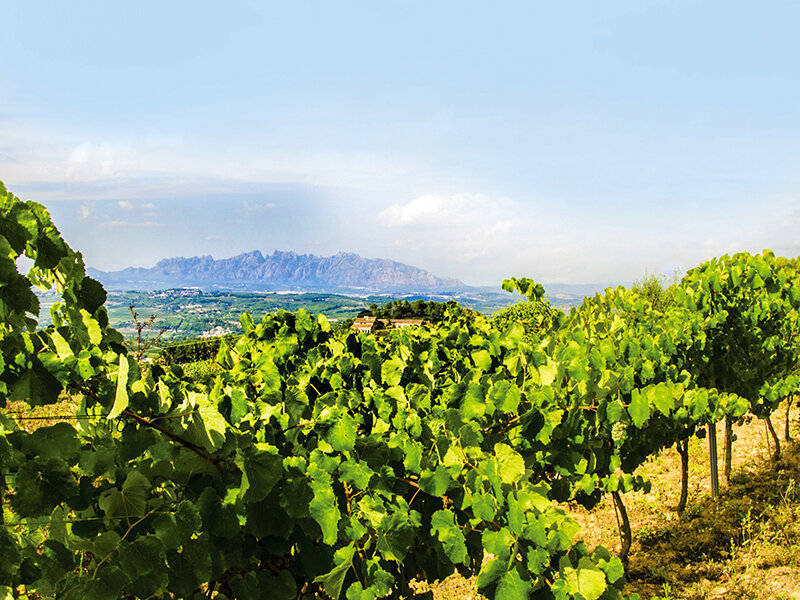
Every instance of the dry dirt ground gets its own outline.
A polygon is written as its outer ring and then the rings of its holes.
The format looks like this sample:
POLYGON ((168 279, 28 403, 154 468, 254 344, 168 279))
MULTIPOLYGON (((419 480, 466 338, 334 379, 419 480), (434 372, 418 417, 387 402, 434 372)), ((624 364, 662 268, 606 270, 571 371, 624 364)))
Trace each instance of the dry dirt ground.
MULTIPOLYGON (((659 597, 692 600, 711 599, 800 600, 800 446, 782 441, 780 461, 772 460, 773 446, 763 421, 751 419, 734 426, 733 465, 730 486, 721 481, 721 495, 716 501, 710 498, 710 471, 707 440, 693 438, 690 445, 689 499, 685 513, 679 516, 676 512, 680 488, 680 460, 674 448, 666 450, 643 466, 640 471, 653 482, 650 493, 630 493, 625 496, 633 532, 627 591, 640 593, 643 598, 659 597)), ((608 502, 592 511, 574 512, 584 527, 584 537, 590 545, 601 543, 614 550, 619 550, 619 538, 613 506, 608 502)), ((784 427, 783 410, 773 414, 773 422, 782 439, 784 427)), ((796 436, 799 428, 796 414, 790 418, 790 432, 796 436)), ((717 433, 721 472, 722 426, 717 433)))
MULTIPOLYGON (((633 535, 626 593, 638 592, 643 599, 660 598, 666 600, 800 600, 800 444, 783 442, 784 422, 783 409, 773 414, 773 423, 781 440, 782 458, 778 461, 772 461, 772 444, 763 421, 753 419, 733 425, 736 439, 733 445, 732 475, 730 485, 721 480, 720 497, 715 501, 710 498, 710 471, 707 439, 693 438, 690 445, 689 496, 686 510, 680 517, 676 512, 680 489, 680 460, 675 448, 668 449, 641 466, 638 472, 652 481, 650 493, 632 492, 623 496, 629 514, 633 535)), ((583 538, 591 548, 601 543, 613 552, 619 552, 620 540, 614 508, 610 498, 591 511, 572 506, 566 507, 583 527, 583 538)), ((473 581, 456 576, 431 586, 436 600, 471 600, 479 597, 473 581)), ((796 407, 790 417, 790 434, 800 439, 800 422, 796 407)), ((717 426, 720 478, 722 473, 723 426, 717 426)))

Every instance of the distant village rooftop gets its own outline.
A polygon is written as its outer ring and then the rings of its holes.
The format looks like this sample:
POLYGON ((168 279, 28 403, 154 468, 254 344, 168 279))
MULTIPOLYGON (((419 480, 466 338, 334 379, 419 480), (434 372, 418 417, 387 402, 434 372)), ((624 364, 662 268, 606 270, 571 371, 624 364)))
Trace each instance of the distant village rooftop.
POLYGON ((403 329, 408 327, 421 326, 426 320, 421 318, 409 319, 380 319, 370 316, 356 318, 351 326, 351 330, 360 331, 373 332, 380 329, 403 329))

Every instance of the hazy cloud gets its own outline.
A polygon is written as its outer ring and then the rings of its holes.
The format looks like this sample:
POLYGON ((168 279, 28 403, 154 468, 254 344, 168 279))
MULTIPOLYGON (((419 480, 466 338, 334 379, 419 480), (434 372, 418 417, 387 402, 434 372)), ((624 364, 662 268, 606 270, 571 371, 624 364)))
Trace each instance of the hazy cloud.
POLYGON ((63 169, 64 175, 67 180, 93 181, 115 178, 125 178, 129 172, 137 168, 137 160, 134 152, 126 144, 114 143, 99 144, 86 142, 78 145, 69 150, 63 169))

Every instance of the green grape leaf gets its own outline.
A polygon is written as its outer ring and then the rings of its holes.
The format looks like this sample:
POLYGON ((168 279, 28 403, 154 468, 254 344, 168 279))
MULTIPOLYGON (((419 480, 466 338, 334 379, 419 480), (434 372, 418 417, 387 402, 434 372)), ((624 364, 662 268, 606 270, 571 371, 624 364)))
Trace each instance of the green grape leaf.
POLYGON ((16 311, 38 314, 39 308, 39 304, 38 299, 31 289, 31 282, 26 277, 19 275, 15 275, 11 278, 5 278, 5 283, 0 286, 0 300, 7 306, 16 311))
POLYGON ((518 388, 510 382, 505 380, 501 380, 494 383, 491 388, 489 394, 489 398, 498 410, 508 413, 516 413, 518 409, 520 400, 520 392, 518 388))
POLYGON ((355 552, 355 548, 353 543, 336 551, 334 559, 337 564, 331 571, 314 579, 313 583, 321 583, 327 595, 336 600, 340 597, 342 587, 347 573, 353 564, 353 559, 355 552))
POLYGON ((255 330, 255 325, 252 317, 248 312, 244 312, 240 317, 239 321, 243 332, 246 336, 251 334, 255 330))
POLYGON ((294 579, 289 571, 283 570, 274 576, 264 571, 251 572, 234 576, 229 583, 234 598, 238 600, 289 600, 297 597, 297 587, 294 579))
POLYGON ((472 496, 472 508, 475 518, 488 522, 493 521, 496 515, 497 501, 493 495, 487 493, 480 491, 472 496))
POLYGON ((358 581, 354 581, 348 588, 346 594, 346 600, 375 600, 376 595, 372 589, 364 590, 362 583, 358 581))
POLYGON ((173 514, 159 514, 152 520, 152 526, 155 534, 161 541, 165 548, 170 549, 174 549, 180 546, 182 540, 178 526, 177 520, 173 514))
POLYGON ((46 235, 41 235, 40 231, 37 241, 36 239, 37 251, 35 266, 41 269, 54 269, 66 254, 63 241, 58 236, 54 235, 50 232, 46 235))
MULTIPOLYGON (((526 569, 533 574, 542 574, 547 568, 548 570, 551 561, 551 557, 549 553, 545 548, 540 546, 540 547, 529 548, 527 554, 526 569)), ((546 545, 546 541, 542 543, 546 545)))
POLYGON ((548 358, 547 363, 540 366, 537 369, 540 381, 543 386, 551 385, 554 382, 558 372, 558 365, 550 359, 548 358))
POLYGON ((202 518, 196 505, 187 500, 179 504, 174 514, 178 527, 178 533, 181 540, 180 544, 185 544, 191 537, 195 533, 202 527, 202 518))
POLYGON ((61 383, 46 369, 36 361, 31 369, 26 370, 20 378, 10 386, 11 390, 8 398, 9 402, 25 402, 32 406, 38 406, 56 403, 63 388, 61 383))
POLYGON ((674 407, 674 399, 668 386, 664 384, 660 384, 649 390, 648 397, 657 410, 661 412, 663 415, 668 416, 670 412, 674 407))
POLYGON ((118 600, 121 589, 120 581, 112 583, 104 579, 95 579, 87 581, 81 585, 78 592, 72 596, 86 600, 118 600))
POLYGON ((649 418, 650 414, 650 406, 646 396, 635 389, 631 394, 631 401, 628 407, 628 411, 632 419, 634 424, 637 428, 641 428, 649 418))
POLYGON ((527 600, 532 590, 531 583, 522 579, 516 569, 511 569, 502 575, 498 584, 495 596, 495 600, 527 600))
POLYGON ((507 561, 499 559, 492 559, 483 564, 478 575, 476 583, 478 590, 484 593, 487 587, 497 580, 502 574, 506 573, 507 569, 507 561))
POLYGON ((60 457, 67 461, 72 462, 77 456, 81 448, 81 444, 77 437, 77 432, 71 424, 61 422, 50 426, 40 428, 35 431, 20 438, 19 447, 26 455, 43 459, 55 457, 60 457))
POLYGON ((435 512, 431 519, 431 534, 436 536, 443 546, 445 554, 453 563, 457 563, 467 564, 468 556, 465 537, 461 529, 455 522, 455 516, 453 512, 445 509, 435 512))
POLYGON ((119 565, 130 578, 161 572, 166 568, 165 559, 165 547, 161 540, 155 535, 144 535, 136 538, 133 542, 122 544, 119 550, 119 565))
POLYGON ((598 569, 589 557, 583 557, 579 560, 577 568, 573 568, 570 566, 563 567, 563 575, 567 590, 572 595, 579 594, 586 600, 598 600, 603 594, 607 588, 606 577, 602 570, 598 569))
POLYGON ((88 379, 96 374, 95 370, 92 366, 89 357, 83 357, 83 356, 78 359, 78 371, 80 375, 83 379, 88 379))
POLYGON ((507 528, 504 527, 497 531, 484 530, 482 536, 482 541, 483 547, 486 551, 502 560, 507 560, 510 555, 511 547, 515 542, 515 538, 507 528))
POLYGON ((477 419, 483 416, 486 411, 486 407, 485 398, 482 386, 477 383, 470 383, 467 387, 461 406, 463 417, 468 420, 477 419))
POLYGON ((411 406, 416 409, 426 409, 430 408, 431 402, 431 390, 427 387, 418 383, 411 383, 406 388, 405 393, 411 406))
POLYGON ((516 536, 522 535, 525 522, 525 516, 522 507, 513 492, 510 492, 507 497, 508 507, 507 517, 510 530, 516 536))
POLYGON ((343 462, 339 467, 340 478, 342 481, 350 484, 361 490, 367 490, 371 478, 375 473, 365 462, 352 459, 343 462))
POLYGON ((483 371, 486 372, 491 369, 492 361, 491 355, 484 349, 476 350, 470 354, 475 365, 483 371))
POLYGON ((606 416, 609 422, 614 423, 620 420, 624 412, 624 408, 620 402, 616 400, 613 400, 606 405, 606 416))
POLYGON ((76 567, 75 558, 72 552, 62 543, 51 538, 43 543, 42 551, 42 555, 55 563, 59 569, 70 572, 76 567))
POLYGON ((206 395, 192 391, 187 394, 190 402, 196 408, 190 418, 187 428, 187 436, 189 440, 210 451, 218 450, 224 442, 228 424, 215 405, 211 403, 206 395))
POLYGON ((18 470, 14 481, 15 493, 11 498, 11 506, 22 516, 36 516, 48 514, 59 504, 78 493, 78 484, 67 463, 60 457, 37 458, 24 463, 18 470))
POLYGON ((352 450, 355 444, 357 433, 355 420, 346 413, 342 413, 327 433, 326 440, 335 451, 345 451, 352 450))
POLYGON ((86 275, 82 280, 77 291, 77 297, 80 308, 85 309, 90 315, 95 313, 105 302, 107 298, 107 293, 100 282, 86 275))
POLYGON ((370 585, 367 589, 368 592, 372 592, 376 597, 383 598, 387 597, 391 594, 395 579, 390 573, 380 567, 378 561, 374 559, 368 562, 368 576, 367 580, 370 585))
MULTIPOLYGON (((208 486, 199 497, 197 503, 198 511, 202 518, 203 530, 215 538, 229 540, 241 534, 241 529, 234 504, 223 503, 214 488, 208 486)), ((230 489, 229 496, 235 497, 235 489, 230 489)))
POLYGON ((257 356, 255 364, 258 370, 262 385, 260 393, 268 398, 271 394, 278 394, 281 389, 281 377, 278 368, 272 358, 265 354, 257 356))
MULTIPOLYGON (((261 595, 258 600, 294 600, 298 595, 297 584, 291 573, 287 570, 282 570, 276 575, 271 575, 267 573, 260 573, 259 578, 261 595)), ((320 317, 325 318, 321 314, 320 317)), ((327 324, 327 320, 323 323, 327 324)))
POLYGON ((119 355, 119 368, 117 378, 115 401, 107 417, 109 419, 115 419, 128 407, 129 401, 127 390, 127 386, 129 369, 128 358, 124 355, 119 355))
POLYGON ((419 480, 420 489, 430 495, 439 497, 444 495, 448 490, 451 480, 450 476, 446 468, 440 464, 434 471, 428 470, 423 472, 419 480))
POLYGON ((103 335, 101 327, 97 320, 94 319, 88 311, 82 309, 81 314, 82 320, 89 336, 89 341, 93 344, 100 344, 102 341, 103 335))
POLYGON ((376 528, 379 527, 387 513, 384 503, 378 498, 367 495, 358 501, 358 506, 363 516, 367 518, 371 525, 376 528))
POLYGON ((614 583, 624 576, 624 567, 620 559, 616 557, 611 557, 607 560, 602 558, 598 561, 598 564, 605 573, 608 581, 614 583))
POLYGON ((127 476, 121 490, 113 489, 107 490, 101 494, 98 502, 101 509, 107 517, 113 517, 120 516, 128 518, 142 516, 145 512, 147 495, 150 489, 151 485, 148 479, 137 471, 130 471, 127 476))
POLYGON ((305 308, 300 308, 295 315, 295 329, 299 335, 299 339, 303 340, 311 333, 314 328, 315 324, 314 320, 305 308))
POLYGON ((96 536, 89 547, 94 555, 101 559, 105 556, 115 551, 119 546, 121 539, 119 534, 114 531, 108 531, 96 536))
POLYGON ((201 584, 210 580, 212 576, 212 559, 211 555, 213 546, 205 539, 190 539, 183 544, 180 553, 172 551, 167 553, 167 559, 170 566, 169 575, 169 589, 180 598, 192 598, 192 592, 201 584))
POLYGON ((259 444, 255 452, 241 458, 237 458, 237 464, 243 472, 239 493, 239 497, 248 502, 256 502, 266 497, 273 488, 283 477, 283 459, 277 453, 277 449, 266 444, 259 444))
POLYGON ((382 553, 385 558, 402 563, 409 549, 413 543, 419 523, 408 512, 395 512, 383 519, 376 531, 378 551, 382 553))
POLYGON ((336 502, 336 498, 330 484, 322 481, 312 481, 311 486, 314 496, 309 505, 309 511, 311 515, 321 528, 323 536, 322 540, 324 544, 333 545, 338 537, 338 525, 341 515, 336 502))
POLYGON ((52 340, 59 358, 64 360, 75 355, 74 354, 69 344, 58 331, 53 331, 50 336, 52 340))
POLYGON ((80 466, 85 473, 92 475, 96 477, 108 473, 113 473, 116 466, 117 451, 114 447, 103 445, 98 445, 90 451, 85 451, 80 454, 80 466))
POLYGON ((249 413, 249 409, 246 392, 240 388, 235 388, 231 390, 230 396, 231 404, 230 419, 232 424, 236 425, 249 413))
POLYGON ((395 386, 400 384, 400 383, 405 365, 400 357, 396 356, 383 362, 381 366, 381 378, 384 384, 388 386, 395 386))
POLYGON ((502 443, 497 443, 494 447, 495 453, 497 460, 499 474, 502 482, 508 484, 512 484, 521 480, 525 474, 525 464, 522 456, 507 445, 502 443))

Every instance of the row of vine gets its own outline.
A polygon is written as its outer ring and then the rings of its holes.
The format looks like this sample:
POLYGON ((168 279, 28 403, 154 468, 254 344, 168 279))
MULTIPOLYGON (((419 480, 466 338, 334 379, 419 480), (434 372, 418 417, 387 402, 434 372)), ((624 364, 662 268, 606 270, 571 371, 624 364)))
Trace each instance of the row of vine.
MULTIPOLYGON (((0 526, 0 583, 12 597, 22 589, 60 598, 294 598, 319 593, 350 600, 414 596, 414 580, 437 580, 456 571, 477 575, 478 590, 490 598, 604 600, 624 597, 624 563, 603 548, 588 549, 560 502, 575 501, 591 508, 604 495, 647 487, 636 467, 660 449, 683 442, 706 425, 746 414, 768 416, 786 394, 796 389, 798 264, 769 254, 723 256, 690 271, 677 288, 671 305, 658 308, 635 290, 615 289, 588 299, 568 316, 547 308, 533 333, 512 322, 500 328, 453 305, 441 323, 391 332, 379 341, 368 333, 332 332, 324 316, 279 311, 256 322, 245 313, 240 338, 223 342, 216 357, 222 372, 198 379, 188 377, 179 365, 142 367, 127 353, 121 335, 108 325, 103 287, 86 275, 81 255, 66 245, 43 206, 19 200, 0 186, 0 406, 15 399, 42 406, 69 395, 81 403, 75 425, 61 423, 28 433, 0 415, 0 488, 7 503, 0 526), (63 299, 51 308, 52 326, 37 328, 38 301, 30 286, 59 290, 63 299), (26 276, 17 270, 19 256, 33 261, 26 276)), ((526 278, 503 284, 542 304, 544 289, 526 278)))

